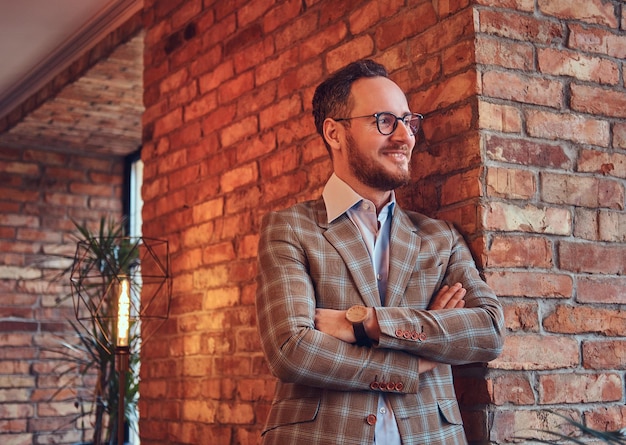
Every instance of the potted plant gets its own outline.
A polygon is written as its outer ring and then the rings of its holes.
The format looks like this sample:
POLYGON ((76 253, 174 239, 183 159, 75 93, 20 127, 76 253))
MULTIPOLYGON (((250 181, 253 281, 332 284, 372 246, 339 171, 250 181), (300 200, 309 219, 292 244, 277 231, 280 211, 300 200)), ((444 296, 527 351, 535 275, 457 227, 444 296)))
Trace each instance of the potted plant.
POLYGON ((138 326, 129 319, 130 327, 126 346, 128 365, 123 371, 124 390, 120 393, 119 364, 116 368, 116 344, 119 338, 116 324, 119 308, 120 279, 128 280, 131 298, 138 298, 141 281, 137 269, 139 265, 139 252, 137 242, 124 236, 124 222, 118 223, 102 218, 98 230, 92 233, 86 226, 74 222, 78 231, 76 252, 72 264, 54 279, 70 277, 75 315, 75 320, 69 320, 75 338, 61 340, 60 347, 53 351, 59 359, 62 369, 59 375, 69 377, 57 393, 76 383, 77 379, 94 382, 89 394, 77 393, 75 406, 80 410, 73 419, 82 425, 84 442, 86 430, 93 430, 89 443, 96 445, 115 443, 118 435, 118 410, 121 393, 124 397, 124 425, 137 425, 139 347, 140 339, 138 326))

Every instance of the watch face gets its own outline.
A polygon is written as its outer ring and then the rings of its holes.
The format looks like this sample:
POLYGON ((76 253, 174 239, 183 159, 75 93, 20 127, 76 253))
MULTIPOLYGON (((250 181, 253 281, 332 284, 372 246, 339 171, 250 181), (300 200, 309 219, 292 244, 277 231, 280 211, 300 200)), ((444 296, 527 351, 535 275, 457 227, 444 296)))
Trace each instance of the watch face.
POLYGON ((349 308, 346 314, 346 318, 352 323, 362 323, 367 317, 367 308, 363 306, 353 306, 349 308))

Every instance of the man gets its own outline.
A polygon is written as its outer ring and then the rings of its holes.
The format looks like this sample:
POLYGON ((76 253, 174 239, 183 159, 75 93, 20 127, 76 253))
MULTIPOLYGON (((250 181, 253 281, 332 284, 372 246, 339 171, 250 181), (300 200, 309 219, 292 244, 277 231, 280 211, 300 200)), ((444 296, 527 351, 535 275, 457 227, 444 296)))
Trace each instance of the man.
POLYGON ((493 360, 502 349, 503 313, 495 295, 480 278, 468 249, 453 225, 398 208, 393 190, 410 180, 410 158, 422 116, 411 113, 404 92, 388 77, 384 67, 370 60, 352 63, 319 85, 312 100, 316 127, 331 155, 333 171, 320 199, 268 214, 263 220, 259 248, 259 275, 256 305, 259 331, 269 367, 279 380, 263 436, 263 444, 356 444, 360 445, 461 444, 467 443, 453 386, 450 365, 493 360))

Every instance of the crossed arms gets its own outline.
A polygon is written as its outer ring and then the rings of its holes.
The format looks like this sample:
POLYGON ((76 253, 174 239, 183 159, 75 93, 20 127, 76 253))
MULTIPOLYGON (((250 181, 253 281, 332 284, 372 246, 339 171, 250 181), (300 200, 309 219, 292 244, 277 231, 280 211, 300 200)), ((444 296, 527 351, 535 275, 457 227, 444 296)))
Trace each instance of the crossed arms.
MULTIPOLYGON (((356 340, 352 326, 346 319, 346 310, 336 310, 332 309, 318 308, 315 313, 315 328, 342 341, 350 343, 354 343, 356 340)), ((466 292, 461 283, 456 283, 452 286, 444 285, 434 297, 428 309, 433 310, 463 308, 465 305, 463 298, 466 292)), ((364 324, 367 335, 374 343, 378 342, 381 333, 376 314, 375 308, 369 306, 368 311, 368 316, 364 324)), ((423 358, 419 358, 419 372, 426 372, 435 368, 439 363, 429 360, 423 358)))

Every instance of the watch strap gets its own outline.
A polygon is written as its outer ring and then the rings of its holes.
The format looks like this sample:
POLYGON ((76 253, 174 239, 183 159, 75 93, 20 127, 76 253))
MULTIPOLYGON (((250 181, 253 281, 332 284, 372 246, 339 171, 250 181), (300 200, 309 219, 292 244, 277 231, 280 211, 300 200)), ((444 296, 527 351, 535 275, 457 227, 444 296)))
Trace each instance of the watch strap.
POLYGON ((371 340, 367 335, 363 323, 353 323, 353 328, 356 339, 356 344, 359 346, 371 346, 371 340))

